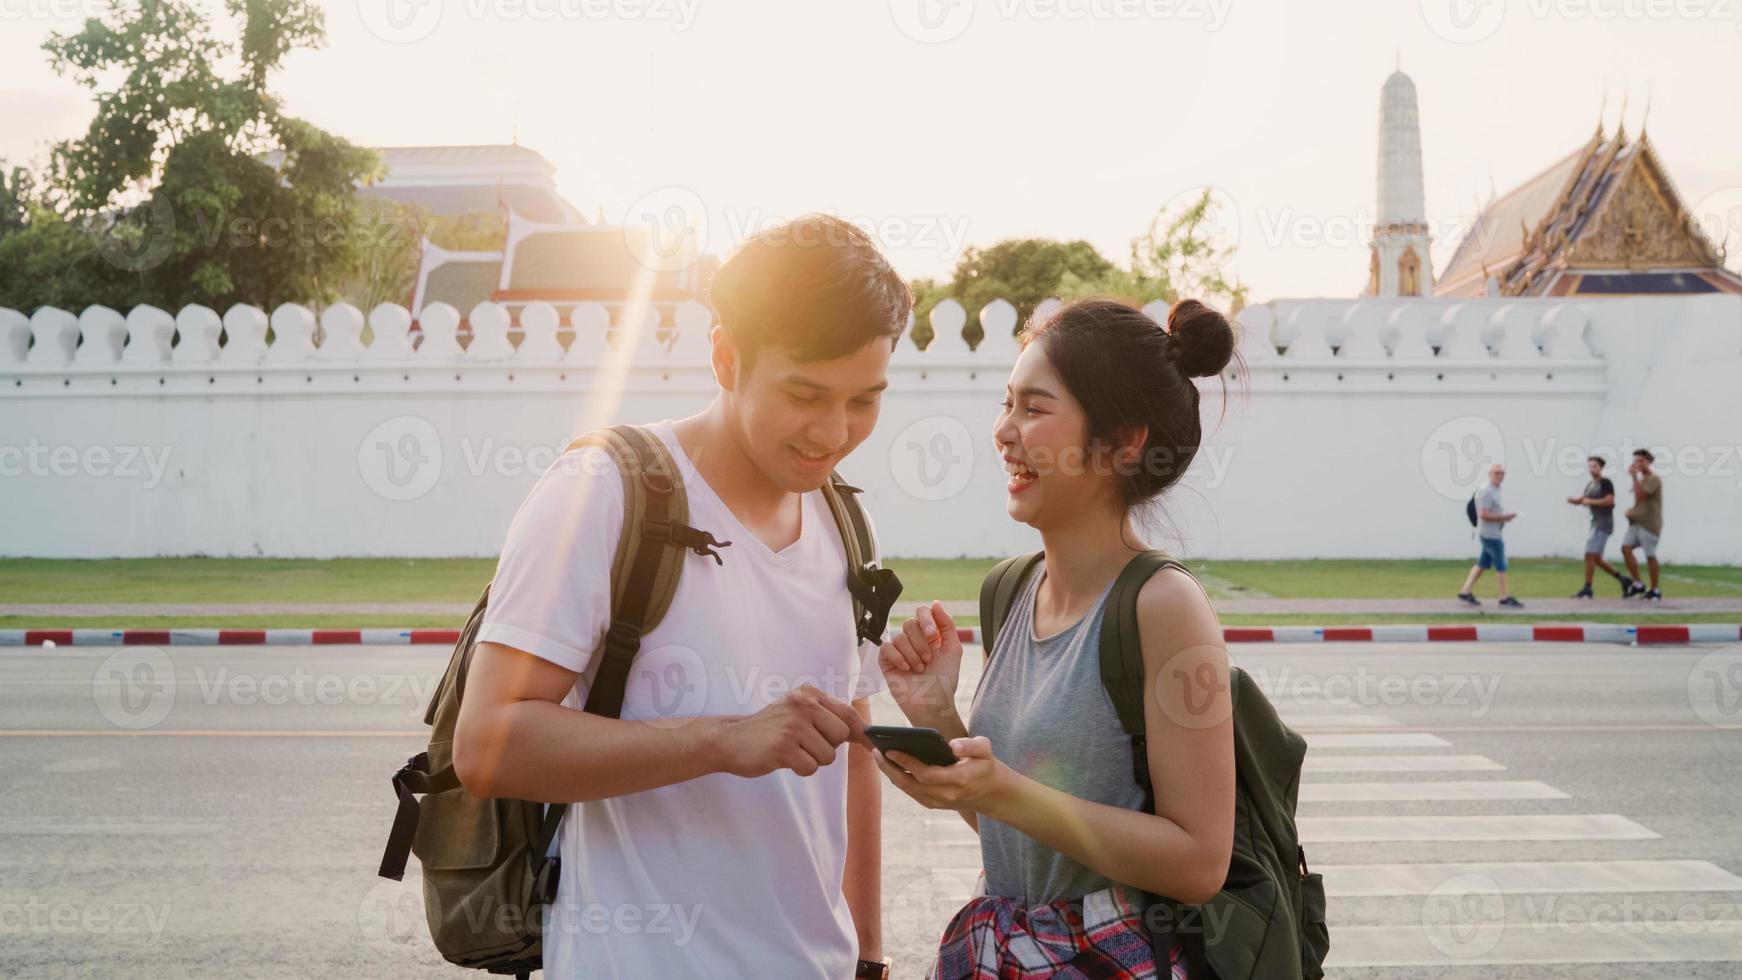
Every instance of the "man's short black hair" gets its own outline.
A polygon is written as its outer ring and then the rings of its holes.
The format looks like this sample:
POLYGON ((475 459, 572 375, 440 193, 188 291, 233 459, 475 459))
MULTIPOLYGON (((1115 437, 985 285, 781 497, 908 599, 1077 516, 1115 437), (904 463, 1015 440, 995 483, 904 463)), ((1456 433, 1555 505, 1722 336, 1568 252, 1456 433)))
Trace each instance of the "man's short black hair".
POLYGON ((886 339, 894 349, 913 309, 911 292, 867 233, 838 218, 818 213, 760 232, 743 243, 715 274, 709 297, 722 325, 737 344, 745 371, 750 368, 760 347, 773 346, 804 362, 849 356, 874 340, 886 339))
POLYGON ((1644 459, 1647 463, 1651 463, 1655 462, 1654 455, 1647 449, 1642 448, 1634 451, 1633 455, 1644 459))
POLYGON ((1602 456, 1596 455, 1592 455, 1587 458, 1587 462, 1597 462, 1600 468, 1607 466, 1606 465, 1606 461, 1602 456))

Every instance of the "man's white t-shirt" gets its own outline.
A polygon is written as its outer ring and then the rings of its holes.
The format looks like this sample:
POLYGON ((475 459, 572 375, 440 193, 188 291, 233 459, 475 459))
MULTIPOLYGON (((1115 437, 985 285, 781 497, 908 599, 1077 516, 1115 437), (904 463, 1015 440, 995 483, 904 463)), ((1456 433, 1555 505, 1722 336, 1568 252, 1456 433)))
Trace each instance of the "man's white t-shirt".
MULTIPOLYGON (((785 769, 753 780, 721 773, 644 792, 570 807, 560 830, 561 879, 544 944, 545 977, 720 977, 843 978, 852 976, 859 944, 842 888, 847 848, 847 752, 843 747, 832 764, 805 778, 785 769)), ((667 421, 650 427, 673 453, 687 489, 691 525, 732 544, 719 550, 724 563, 688 551, 671 609, 643 642, 629 674, 621 718, 681 724, 687 717, 752 714, 806 683, 849 701, 883 689, 874 645, 856 641, 844 547, 821 491, 804 494, 801 536, 777 553, 748 532, 690 464, 667 421)), ((565 454, 541 477, 511 523, 478 639, 514 647, 583 675, 563 705, 583 708, 609 622, 611 565, 622 528, 624 502, 620 475, 608 452, 590 448, 565 454)))

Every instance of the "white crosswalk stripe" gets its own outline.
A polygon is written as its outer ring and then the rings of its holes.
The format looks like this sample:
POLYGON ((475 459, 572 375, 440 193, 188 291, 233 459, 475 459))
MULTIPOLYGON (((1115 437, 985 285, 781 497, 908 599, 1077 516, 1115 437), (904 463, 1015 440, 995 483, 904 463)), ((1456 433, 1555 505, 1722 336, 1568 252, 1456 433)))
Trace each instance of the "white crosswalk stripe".
POLYGON ((1406 896, 1431 894, 1449 880, 1462 876, 1477 876, 1493 883, 1500 894, 1539 894, 1742 891, 1742 878, 1710 862, 1699 860, 1618 860, 1614 861, 1492 862, 1353 865, 1318 865, 1312 869, 1323 875, 1328 896, 1339 897, 1406 896))
POLYGON ((1299 798, 1301 802, 1452 801, 1479 800, 1566 799, 1569 795, 1542 782, 1526 780, 1497 780, 1493 781, 1419 781, 1308 783, 1302 786, 1299 798))
POLYGON ((1742 930, 1734 919, 1666 926, 1661 922, 1628 922, 1577 926, 1487 922, 1470 929, 1427 927, 1352 926, 1333 931, 1333 944, 1326 967, 1466 966, 1577 963, 1590 964, 1742 961, 1742 930))
MULTIPOLYGON (((1316 849, 1375 863, 1312 865, 1325 881, 1333 943, 1327 966, 1333 979, 1347 970, 1629 963, 1742 963, 1742 877, 1708 861, 1687 859, 1527 860, 1446 863, 1410 860, 1428 847, 1440 854, 1462 842, 1515 854, 1588 842, 1610 856, 1639 842, 1662 841, 1660 834, 1623 814, 1583 812, 1577 799, 1549 783, 1526 779, 1457 779, 1458 772, 1506 772, 1505 761, 1457 752, 1452 741, 1428 731, 1329 732, 1313 735, 1311 722, 1298 726, 1309 742, 1297 821, 1310 861, 1316 849), (1534 812, 1494 813, 1494 803, 1528 803, 1534 812), (1434 814, 1423 815, 1420 803, 1434 803, 1434 814), (1373 755, 1383 749, 1414 750, 1373 755)), ((1340 721, 1336 728, 1393 727, 1382 716, 1377 724, 1340 721)))
MULTIPOLYGON (((1332 939, 1330 980, 1380 975, 1464 976, 1469 969, 1529 976, 1554 964, 1657 964, 1613 975, 1659 975, 1667 964, 1721 963, 1713 977, 1742 960, 1742 876, 1709 861, 1697 860, 1656 829, 1536 777, 1541 769, 1505 754, 1506 743, 1482 740, 1484 755, 1472 753, 1462 733, 1409 728, 1383 713, 1326 705, 1279 704, 1279 712, 1308 742, 1297 822, 1313 869, 1325 879, 1332 939), (1455 860, 1462 854, 1517 859, 1455 860)), ((927 812, 920 822, 934 879, 946 882, 951 896, 979 878, 978 837, 953 813, 927 812)))
POLYGON ((1392 728, 1400 726, 1398 722, 1386 716, 1361 713, 1329 713, 1310 712, 1306 713, 1285 713, 1281 715, 1282 720, 1291 727, 1304 733, 1317 729, 1348 728, 1392 728))
POLYGON ((1312 735, 1309 739, 1309 749, 1371 749, 1394 748, 1448 748, 1452 743, 1439 736, 1425 732, 1373 733, 1355 733, 1321 733, 1312 735))
POLYGON ((1304 773, 1351 772, 1404 772, 1499 771, 1507 767, 1484 756, 1476 755, 1388 755, 1380 756, 1324 755, 1310 749, 1302 768, 1304 773))
POLYGON ((1410 816, 1388 815, 1340 817, 1298 817, 1297 826, 1303 843, 1434 842, 1577 841, 1654 839, 1660 835, 1622 816, 1614 814, 1557 814, 1497 815, 1485 814, 1462 816, 1410 816))

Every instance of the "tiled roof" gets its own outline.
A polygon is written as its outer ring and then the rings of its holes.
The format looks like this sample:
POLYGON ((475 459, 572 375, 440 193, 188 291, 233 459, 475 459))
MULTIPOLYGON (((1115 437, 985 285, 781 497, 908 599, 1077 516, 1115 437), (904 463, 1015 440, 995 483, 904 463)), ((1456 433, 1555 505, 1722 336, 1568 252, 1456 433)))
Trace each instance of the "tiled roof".
POLYGON ((579 215, 567 201, 547 188, 517 183, 503 183, 496 185, 470 184, 393 186, 375 186, 360 188, 358 194, 420 205, 436 216, 496 211, 505 206, 516 213, 536 221, 553 222, 579 220, 579 215))
POLYGON ((1436 296, 1482 296, 1491 277, 1504 296, 1742 291, 1742 278, 1722 268, 1722 259, 1690 216, 1646 136, 1630 141, 1619 131, 1611 138, 1597 132, 1586 144, 1485 209, 1439 279, 1436 296))
POLYGON ((1598 141, 1594 139, 1553 164, 1535 177, 1487 205, 1473 224, 1439 278, 1439 285, 1446 290, 1456 289, 1463 279, 1474 277, 1480 291, 1484 268, 1497 271, 1502 264, 1518 256, 1523 249, 1524 229, 1535 226, 1555 204, 1598 141))

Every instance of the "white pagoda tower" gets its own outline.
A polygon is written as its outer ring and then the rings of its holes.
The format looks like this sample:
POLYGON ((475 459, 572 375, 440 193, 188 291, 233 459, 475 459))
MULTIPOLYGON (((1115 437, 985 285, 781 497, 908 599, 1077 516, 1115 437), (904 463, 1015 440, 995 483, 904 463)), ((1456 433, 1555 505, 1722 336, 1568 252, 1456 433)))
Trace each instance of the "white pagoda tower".
POLYGON ((1370 278, 1364 295, 1387 297, 1433 295, 1433 269, 1430 252, 1431 240, 1426 219, 1419 118, 1415 86, 1410 78, 1399 70, 1388 76, 1381 94, 1377 180, 1377 216, 1371 244, 1370 278))

